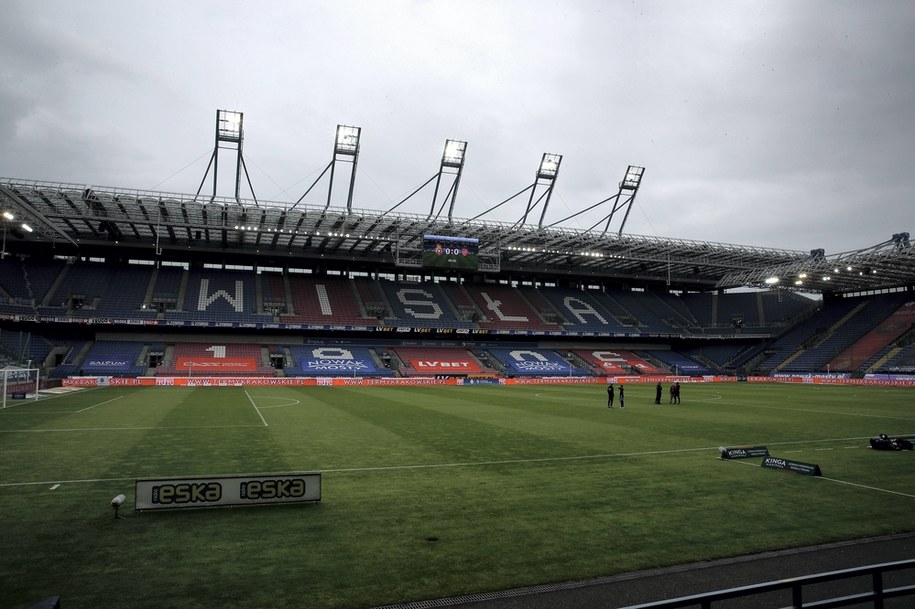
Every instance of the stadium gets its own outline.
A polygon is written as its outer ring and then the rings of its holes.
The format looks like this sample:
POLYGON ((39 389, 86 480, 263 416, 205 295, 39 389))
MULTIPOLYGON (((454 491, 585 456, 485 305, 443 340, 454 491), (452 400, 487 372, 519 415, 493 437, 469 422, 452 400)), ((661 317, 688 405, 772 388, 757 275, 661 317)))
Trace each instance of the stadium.
POLYGON ((258 200, 245 165, 243 113, 218 110, 214 151, 196 194, 1 178, 0 345, 4 378, 2 507, 6 517, 3 605, 13 607, 59 595, 63 607, 96 607, 118 598, 128 607, 251 606, 365 607, 411 603, 592 578, 810 545, 912 532, 910 457, 864 450, 873 435, 915 436, 909 405, 915 380, 915 253, 907 232, 893 232, 873 247, 834 254, 627 234, 626 220, 647 170, 633 164, 622 170, 617 192, 599 204, 604 217, 586 231, 544 221, 562 157, 545 153, 530 186, 473 219, 455 215, 467 142, 446 140, 438 172, 408 196, 424 199, 428 213, 361 208, 353 197, 361 128, 338 124, 329 164, 295 204, 258 200), (491 220, 487 213, 510 202, 520 217, 514 222, 491 220), (231 174, 234 193, 218 193, 219 168, 231 174), (244 492, 232 502, 222 490, 241 478, 244 492), (233 509, 257 498, 283 505, 233 509), (793 473, 764 472, 775 462, 793 473), (667 392, 682 386, 682 403, 667 392), (730 460, 763 468, 731 467, 730 460))

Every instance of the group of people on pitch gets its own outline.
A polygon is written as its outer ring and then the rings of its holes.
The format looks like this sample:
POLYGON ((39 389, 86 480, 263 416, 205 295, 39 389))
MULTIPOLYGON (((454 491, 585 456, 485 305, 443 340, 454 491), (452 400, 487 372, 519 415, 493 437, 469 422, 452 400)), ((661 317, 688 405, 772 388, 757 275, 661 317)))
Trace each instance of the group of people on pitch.
MULTIPOLYGON (((674 404, 680 404, 680 383, 678 381, 671 384, 669 391, 670 399, 669 403, 674 404)), ((607 388, 607 397, 608 395, 607 407, 612 409, 614 404, 615 396, 614 384, 610 384, 607 388)), ((663 391, 662 385, 659 381, 656 386, 656 391, 655 404, 660 404, 663 391)), ((624 386, 620 383, 619 390, 619 404, 620 408, 624 408, 624 386)))

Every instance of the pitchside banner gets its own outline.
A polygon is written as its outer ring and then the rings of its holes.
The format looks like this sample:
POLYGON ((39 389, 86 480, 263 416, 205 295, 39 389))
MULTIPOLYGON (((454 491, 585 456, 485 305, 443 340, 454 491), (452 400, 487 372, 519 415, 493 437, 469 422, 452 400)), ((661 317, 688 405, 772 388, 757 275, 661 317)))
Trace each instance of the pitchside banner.
POLYGON ((762 467, 792 471, 800 474, 818 476, 822 475, 821 470, 818 464, 813 464, 774 457, 769 456, 764 459, 761 464, 762 467))
POLYGON ((769 452, 766 446, 745 446, 743 447, 734 447, 730 448, 724 447, 719 447, 720 454, 722 459, 736 459, 756 457, 765 457, 769 456, 769 452))
POLYGON ((301 502, 319 502, 321 497, 321 473, 289 473, 257 476, 200 478, 151 479, 137 479, 135 489, 135 511, 167 509, 215 507, 219 506, 301 502))

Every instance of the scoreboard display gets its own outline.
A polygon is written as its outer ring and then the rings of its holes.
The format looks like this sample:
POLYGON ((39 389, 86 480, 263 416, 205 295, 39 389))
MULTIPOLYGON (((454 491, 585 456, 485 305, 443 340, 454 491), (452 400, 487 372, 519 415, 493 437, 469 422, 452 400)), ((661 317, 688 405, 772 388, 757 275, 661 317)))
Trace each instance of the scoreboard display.
POLYGON ((479 240, 474 238, 431 235, 423 235, 423 252, 422 261, 424 267, 430 267, 452 269, 477 270, 479 264, 479 240))

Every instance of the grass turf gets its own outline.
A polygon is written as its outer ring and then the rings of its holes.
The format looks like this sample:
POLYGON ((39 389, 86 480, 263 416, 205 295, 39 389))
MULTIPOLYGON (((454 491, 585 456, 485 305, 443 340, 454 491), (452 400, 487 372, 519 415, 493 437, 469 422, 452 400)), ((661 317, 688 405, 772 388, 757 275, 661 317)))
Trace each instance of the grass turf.
POLYGON ((362 607, 590 577, 760 551, 913 530, 912 453, 879 453, 865 448, 871 435, 915 433, 911 389, 788 385, 684 385, 682 406, 654 405, 654 385, 627 387, 626 409, 607 410, 603 386, 294 388, 108 388, 0 410, 0 548, 0 607, 25 607, 48 595, 60 595, 67 609, 98 607, 120 598, 130 607, 362 607), (320 504, 133 513, 133 480, 137 478, 283 472, 322 471, 323 496, 320 504), (762 469, 758 458, 738 463, 718 460, 718 445, 766 444, 773 455, 820 464, 824 479, 762 469), (108 501, 118 493, 128 494, 124 520, 114 521, 108 501))

